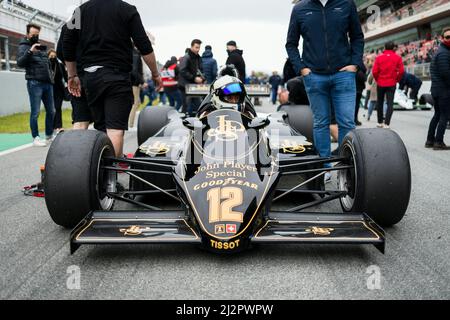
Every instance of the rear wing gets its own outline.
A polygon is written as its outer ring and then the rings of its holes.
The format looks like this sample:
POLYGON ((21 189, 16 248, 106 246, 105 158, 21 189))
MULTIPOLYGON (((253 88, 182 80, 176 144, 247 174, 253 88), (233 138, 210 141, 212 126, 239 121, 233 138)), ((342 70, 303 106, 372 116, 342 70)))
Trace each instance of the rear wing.
MULTIPOLYGON (((249 97, 270 97, 271 93, 271 89, 270 85, 245 85, 246 90, 249 97)), ((187 84, 186 87, 186 95, 191 96, 207 96, 210 92, 210 85, 206 84, 199 84, 201 85, 193 84, 187 84)))

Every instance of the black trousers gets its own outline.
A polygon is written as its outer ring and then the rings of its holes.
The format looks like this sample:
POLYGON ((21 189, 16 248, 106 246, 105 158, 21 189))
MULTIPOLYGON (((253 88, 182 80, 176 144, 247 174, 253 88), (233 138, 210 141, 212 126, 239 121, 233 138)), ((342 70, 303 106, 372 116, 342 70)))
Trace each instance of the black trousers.
POLYGON ((355 123, 359 122, 358 118, 359 112, 362 96, 362 92, 360 93, 358 92, 356 97, 356 101, 355 116, 355 123))
POLYGON ((388 106, 387 110, 386 117, 384 120, 384 123, 389 126, 391 122, 392 117, 394 110, 393 108, 394 104, 394 100, 396 87, 382 87, 378 86, 377 89, 378 100, 377 101, 377 107, 378 123, 381 124, 383 123, 384 106, 385 98, 386 97, 387 106, 388 106))
POLYGON ((62 106, 64 99, 64 91, 58 88, 54 87, 54 96, 53 94, 55 111, 54 122, 54 126, 53 124, 54 129, 59 129, 63 128, 62 117, 62 106))
POLYGON ((427 140, 430 142, 443 143, 444 141, 444 137, 447 125, 450 118, 450 96, 445 97, 433 96, 435 103, 434 107, 435 113, 431 121, 429 128, 428 136, 427 140))

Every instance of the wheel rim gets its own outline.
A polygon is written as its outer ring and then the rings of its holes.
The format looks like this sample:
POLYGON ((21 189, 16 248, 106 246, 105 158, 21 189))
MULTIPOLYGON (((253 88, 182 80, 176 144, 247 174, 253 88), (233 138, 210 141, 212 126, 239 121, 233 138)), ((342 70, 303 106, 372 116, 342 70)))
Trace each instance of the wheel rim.
POLYGON ((103 164, 103 160, 106 155, 108 151, 111 151, 109 146, 105 146, 102 150, 100 156, 98 164, 97 173, 97 199, 101 210, 110 211, 114 203, 114 199, 107 196, 107 192, 115 192, 117 188, 117 175, 114 171, 106 170, 101 169, 101 165, 103 164))
POLYGON ((339 189, 347 193, 345 197, 341 197, 341 203, 345 211, 350 211, 353 209, 355 201, 355 196, 357 188, 357 174, 355 156, 355 152, 353 146, 347 143, 342 146, 341 150, 341 156, 348 158, 346 165, 353 165, 353 169, 342 170, 338 172, 338 181, 339 189))

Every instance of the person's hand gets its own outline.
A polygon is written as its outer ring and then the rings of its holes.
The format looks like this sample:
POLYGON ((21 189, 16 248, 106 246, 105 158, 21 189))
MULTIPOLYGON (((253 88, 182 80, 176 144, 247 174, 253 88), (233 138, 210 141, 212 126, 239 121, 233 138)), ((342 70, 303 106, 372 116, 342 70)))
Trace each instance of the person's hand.
POLYGON ((68 89, 72 96, 77 97, 81 97, 81 82, 77 75, 76 77, 71 77, 68 81, 68 89))
POLYGON ((152 77, 152 79, 154 82, 156 89, 155 87, 156 92, 158 92, 163 88, 163 84, 162 79, 160 75, 156 75, 158 76, 152 77))
POLYGON ((196 84, 202 84, 204 82, 203 78, 199 77, 196 77, 194 81, 195 81, 196 84))
POLYGON ((350 65, 346 66, 344 68, 340 69, 340 72, 346 71, 356 73, 358 71, 358 67, 355 65, 350 65))
POLYGON ((301 75, 305 77, 306 76, 308 76, 312 71, 311 69, 307 68, 303 68, 301 71, 301 75))
POLYGON ((35 53, 39 51, 38 47, 40 47, 40 43, 37 43, 33 45, 30 50, 32 53, 35 53))

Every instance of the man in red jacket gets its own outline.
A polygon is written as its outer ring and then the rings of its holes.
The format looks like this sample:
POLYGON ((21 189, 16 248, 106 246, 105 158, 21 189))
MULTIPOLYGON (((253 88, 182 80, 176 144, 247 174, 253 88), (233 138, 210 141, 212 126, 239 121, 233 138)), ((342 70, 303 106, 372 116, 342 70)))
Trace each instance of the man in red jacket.
POLYGON ((373 75, 377 83, 377 87, 378 99, 377 103, 378 123, 378 128, 389 128, 393 113, 393 109, 396 86, 402 78, 405 71, 402 58, 394 52, 395 45, 392 41, 385 44, 385 50, 381 55, 376 58, 373 69, 373 75), (386 97, 388 108, 385 120, 383 121, 383 109, 385 97, 386 97))

